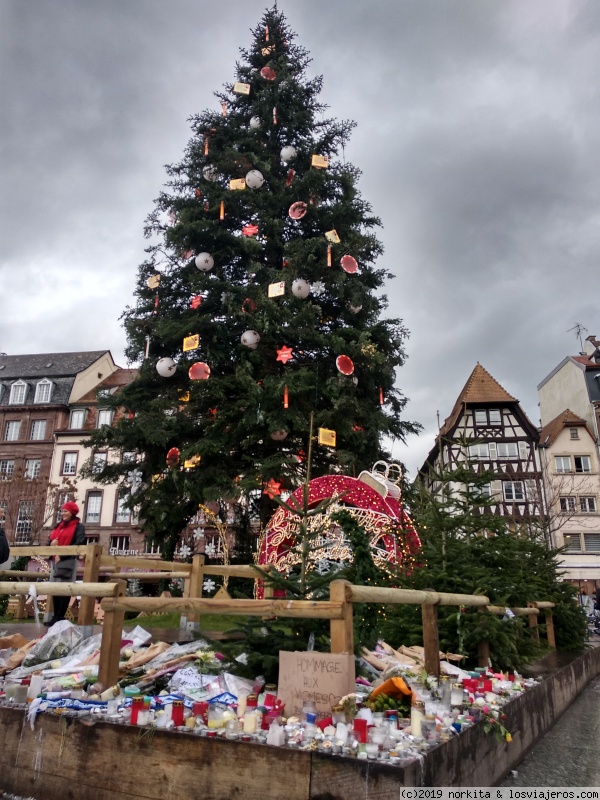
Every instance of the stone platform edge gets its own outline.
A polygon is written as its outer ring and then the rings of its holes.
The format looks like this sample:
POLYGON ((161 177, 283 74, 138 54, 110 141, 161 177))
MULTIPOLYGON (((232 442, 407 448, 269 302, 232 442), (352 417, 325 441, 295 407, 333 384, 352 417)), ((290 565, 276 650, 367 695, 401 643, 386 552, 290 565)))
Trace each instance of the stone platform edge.
POLYGON ((430 752, 423 762, 415 762, 404 769, 383 764, 222 740, 209 740, 190 735, 42 714, 38 716, 33 732, 22 709, 0 708, 0 789, 44 800, 185 800, 200 795, 205 800, 229 800, 236 797, 253 800, 317 800, 326 793, 337 800, 397 800, 400 787, 452 787, 492 786, 499 783, 545 733, 549 730, 590 681, 600 674, 600 648, 595 648, 578 657, 506 707, 506 726, 513 734, 512 743, 500 742, 479 724, 430 752))

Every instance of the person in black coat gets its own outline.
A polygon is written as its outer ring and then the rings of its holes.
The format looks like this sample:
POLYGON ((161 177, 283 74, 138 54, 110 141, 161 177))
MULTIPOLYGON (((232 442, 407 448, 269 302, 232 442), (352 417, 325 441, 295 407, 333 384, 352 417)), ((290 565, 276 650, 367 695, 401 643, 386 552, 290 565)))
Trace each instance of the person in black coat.
MULTIPOLYGON (((69 501, 62 506, 61 511, 62 521, 51 531, 49 544, 58 547, 80 545, 85 544, 85 529, 78 516, 79 508, 75 502, 69 501)), ((67 582, 72 582, 76 581, 77 560, 75 556, 68 555, 64 556, 56 555, 53 559, 50 576, 50 581, 67 582)), ((54 614, 50 621, 46 623, 48 627, 64 619, 70 602, 70 596, 54 596, 53 600, 54 614)))
POLYGON ((3 526, 4 520, 4 510, 0 508, 0 565, 2 565, 9 560, 10 550, 6 536, 3 526))

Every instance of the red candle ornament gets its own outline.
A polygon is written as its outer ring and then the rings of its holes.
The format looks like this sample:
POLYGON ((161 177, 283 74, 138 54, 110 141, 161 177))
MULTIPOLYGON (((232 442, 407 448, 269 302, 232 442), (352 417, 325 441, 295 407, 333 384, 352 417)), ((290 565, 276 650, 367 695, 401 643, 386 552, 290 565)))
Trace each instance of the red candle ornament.
POLYGON ((289 406, 289 399, 288 388, 286 384, 284 387, 284 394, 283 405, 286 410, 289 406))
POLYGON ((219 219, 223 221, 225 214, 225 207, 223 199, 222 201, 221 199, 220 204, 219 219))

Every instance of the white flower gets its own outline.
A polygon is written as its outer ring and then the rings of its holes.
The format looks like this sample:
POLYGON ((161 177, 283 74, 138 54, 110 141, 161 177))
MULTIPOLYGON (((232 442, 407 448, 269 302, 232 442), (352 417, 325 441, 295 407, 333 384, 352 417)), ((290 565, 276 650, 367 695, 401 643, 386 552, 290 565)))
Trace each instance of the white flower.
POLYGON ((216 587, 216 582, 211 579, 206 579, 203 584, 203 590, 208 593, 213 592, 216 587))
POLYGON ((180 549, 179 554, 182 558, 188 558, 192 553, 192 549, 187 545, 183 545, 180 549))

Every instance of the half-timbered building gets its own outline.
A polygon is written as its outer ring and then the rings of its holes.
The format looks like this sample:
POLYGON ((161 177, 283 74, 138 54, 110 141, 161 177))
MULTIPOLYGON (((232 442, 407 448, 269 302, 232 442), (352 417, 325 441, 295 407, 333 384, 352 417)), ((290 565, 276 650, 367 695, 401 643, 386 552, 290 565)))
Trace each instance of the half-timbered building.
MULTIPOLYGON (((491 482, 476 489, 486 512, 505 517, 513 530, 537 533, 542 531, 544 522, 544 501, 542 475, 538 450, 539 432, 530 420, 517 399, 508 393, 481 364, 477 363, 456 401, 450 414, 441 426, 434 445, 420 471, 422 477, 435 492, 442 489, 437 476, 467 465, 473 474, 492 472, 495 476, 491 482)), ((466 485, 462 484, 449 489, 464 490, 466 485)))

